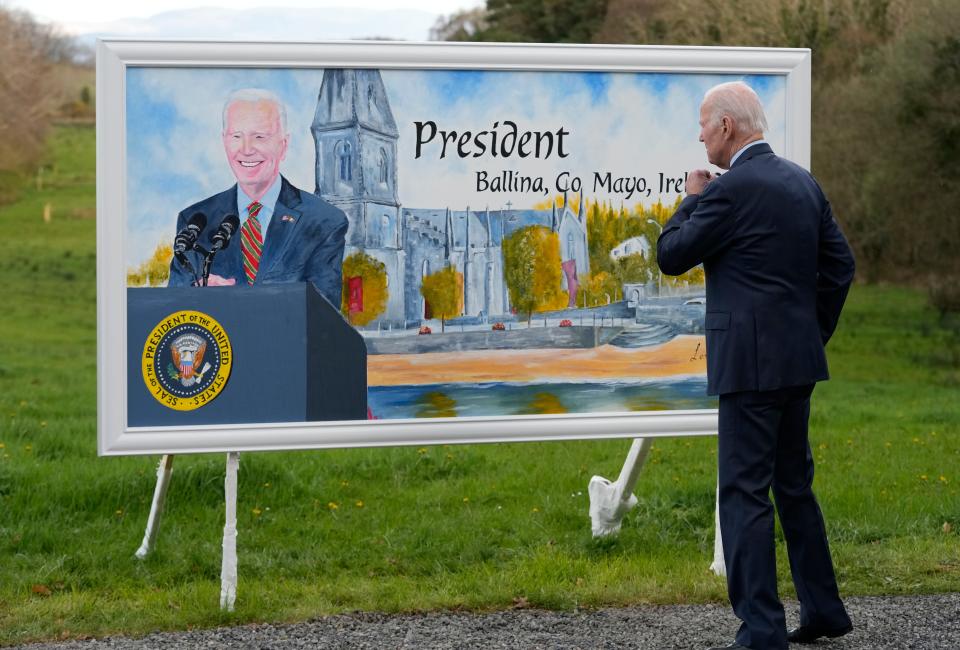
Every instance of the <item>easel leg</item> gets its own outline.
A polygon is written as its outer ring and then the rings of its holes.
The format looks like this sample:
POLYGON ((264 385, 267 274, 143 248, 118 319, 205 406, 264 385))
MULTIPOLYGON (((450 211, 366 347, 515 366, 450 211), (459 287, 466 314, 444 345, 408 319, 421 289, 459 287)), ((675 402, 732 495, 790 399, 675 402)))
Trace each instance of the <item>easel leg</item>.
POLYGON ((222 550, 221 587, 220 608, 229 611, 233 611, 236 598, 237 580, 237 562, 236 543, 237 531, 236 527, 237 515, 237 476, 239 464, 239 452, 229 452, 227 456, 225 482, 225 521, 222 550))
POLYGON ((724 576, 726 575, 720 523, 719 504, 719 481, 718 483, 715 512, 715 532, 714 559, 710 568, 717 576, 724 576))
POLYGON ((634 440, 617 481, 613 483, 601 476, 592 476, 588 486, 588 492, 590 500, 590 513, 593 537, 616 535, 620 531, 623 516, 637 504, 637 499, 632 493, 652 443, 651 438, 639 438, 634 440))
POLYGON ((157 468, 157 480, 143 540, 135 555, 139 559, 144 559, 152 550, 155 546, 157 533, 172 470, 173 455, 163 455, 157 468))

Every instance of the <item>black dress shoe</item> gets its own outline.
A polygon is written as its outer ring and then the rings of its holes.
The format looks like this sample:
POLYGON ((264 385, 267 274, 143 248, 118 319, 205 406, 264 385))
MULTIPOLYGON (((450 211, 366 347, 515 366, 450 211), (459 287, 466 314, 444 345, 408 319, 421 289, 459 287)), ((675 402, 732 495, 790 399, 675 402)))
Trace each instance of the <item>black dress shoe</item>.
POLYGON ((802 644, 810 644, 823 637, 830 638, 836 638, 847 634, 853 630, 853 625, 851 624, 845 627, 839 628, 825 628, 817 626, 800 626, 789 631, 787 635, 788 642, 802 644))

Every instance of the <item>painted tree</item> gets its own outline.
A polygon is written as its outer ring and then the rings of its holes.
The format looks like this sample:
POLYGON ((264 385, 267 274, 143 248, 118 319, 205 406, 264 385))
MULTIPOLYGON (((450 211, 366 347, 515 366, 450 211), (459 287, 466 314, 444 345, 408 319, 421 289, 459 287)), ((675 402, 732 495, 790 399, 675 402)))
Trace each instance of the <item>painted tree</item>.
POLYGON ((613 275, 605 271, 601 271, 585 277, 579 288, 577 300, 577 305, 581 307, 591 307, 609 304, 621 299, 621 285, 613 275))
POLYGON ((463 301, 463 276, 452 266, 447 266, 442 269, 423 278, 420 290, 421 294, 428 303, 433 316, 439 315, 441 322, 441 331, 445 331, 445 319, 452 316, 456 316, 460 314, 463 301))
POLYGON ((623 256, 616 260, 615 265, 614 275, 620 284, 646 283, 651 277, 655 277, 659 271, 656 267, 655 260, 653 254, 646 256, 641 253, 636 253, 623 256))
POLYGON ((697 265, 685 273, 678 276, 663 276, 663 282, 665 286, 670 286, 676 289, 701 286, 705 284, 705 275, 702 265, 697 265))
POLYGON ((529 328, 533 312, 537 312, 563 308, 567 303, 567 294, 561 288, 560 244, 558 235, 549 228, 534 225, 518 229, 503 241, 503 252, 505 269, 504 276, 510 295, 511 304, 520 312, 526 314, 529 328))
POLYGON ((383 263, 360 250, 346 257, 343 263, 343 280, 341 304, 341 311, 352 325, 362 326, 371 322, 385 311, 389 295, 387 285, 387 271, 383 263), (351 301, 351 280, 360 287, 360 301, 351 301))
POLYGON ((171 260, 173 256, 172 244, 160 243, 151 256, 137 267, 128 269, 127 276, 127 286, 164 286, 168 280, 171 260))

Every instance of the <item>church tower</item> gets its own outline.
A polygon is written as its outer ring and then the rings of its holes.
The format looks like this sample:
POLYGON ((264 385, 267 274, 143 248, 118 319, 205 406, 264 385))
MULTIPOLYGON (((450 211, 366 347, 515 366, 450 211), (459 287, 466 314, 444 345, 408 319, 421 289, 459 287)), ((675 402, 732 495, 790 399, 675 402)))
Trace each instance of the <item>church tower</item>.
POLYGON ((320 87, 317 107, 311 129, 316 147, 316 194, 345 212, 349 221, 346 243, 346 255, 362 250, 384 263, 388 272, 390 292, 385 319, 403 318, 403 275, 404 271, 403 230, 398 193, 397 158, 398 131, 380 71, 367 69, 325 69, 320 87))

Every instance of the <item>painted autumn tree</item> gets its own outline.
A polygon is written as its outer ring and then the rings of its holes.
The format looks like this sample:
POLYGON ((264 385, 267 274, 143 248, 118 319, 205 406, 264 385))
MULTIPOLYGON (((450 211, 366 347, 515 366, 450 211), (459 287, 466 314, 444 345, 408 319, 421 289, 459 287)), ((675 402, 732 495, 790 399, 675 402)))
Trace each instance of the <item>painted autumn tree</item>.
POLYGON ((585 276, 579 287, 577 299, 577 305, 581 307, 591 307, 603 305, 618 301, 621 297, 622 286, 613 275, 605 271, 601 271, 585 276))
POLYGON ((352 325, 362 326, 371 322, 385 311, 388 298, 386 266, 381 262, 359 250, 345 258, 342 271, 343 283, 342 288, 341 311, 352 325), (360 277, 362 281, 362 310, 350 312, 350 279, 360 277))
POLYGON ((172 244, 162 243, 157 246, 151 257, 135 268, 127 269, 127 286, 164 286, 168 280, 171 260, 173 256, 172 244))
POLYGON ((511 304, 520 312, 527 314, 528 328, 534 312, 563 308, 568 302, 567 294, 561 290, 560 248, 558 235, 550 229, 542 226, 533 225, 518 229, 503 241, 503 252, 505 268, 505 280, 509 291, 511 304))
POLYGON ((440 315, 441 323, 441 331, 445 331, 445 319, 452 316, 459 316, 463 299, 463 276, 452 266, 447 266, 442 269, 423 278, 420 291, 425 300, 429 303, 430 309, 434 316, 440 315))

